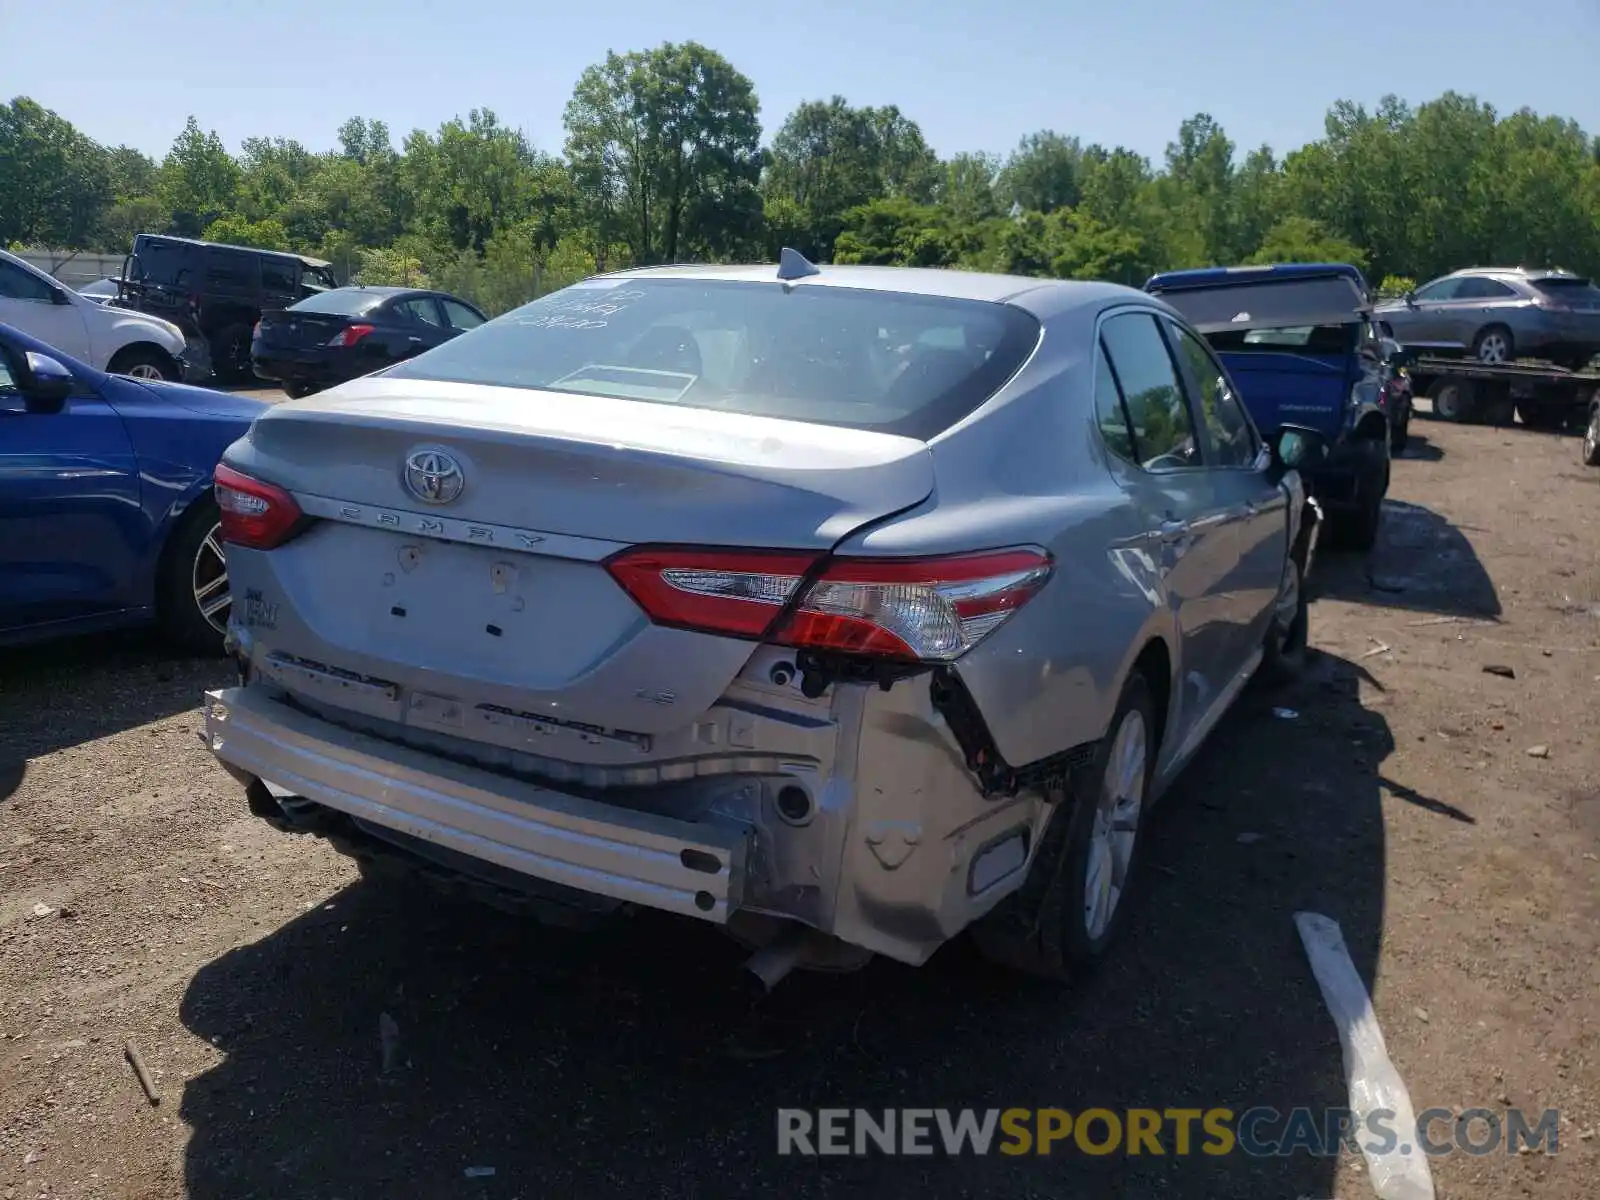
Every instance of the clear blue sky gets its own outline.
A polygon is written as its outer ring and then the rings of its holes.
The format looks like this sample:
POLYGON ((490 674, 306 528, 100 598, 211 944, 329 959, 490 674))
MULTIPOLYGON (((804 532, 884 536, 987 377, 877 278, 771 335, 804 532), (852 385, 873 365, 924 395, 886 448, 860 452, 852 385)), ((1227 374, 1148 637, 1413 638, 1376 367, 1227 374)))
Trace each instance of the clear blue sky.
POLYGON ((384 119, 395 137, 486 105, 549 152, 562 149, 562 112, 577 75, 607 52, 693 39, 715 48, 754 81, 769 135, 798 102, 839 93, 855 104, 895 104, 919 123, 936 151, 1007 150, 1026 132, 1046 127, 1110 145, 1122 143, 1158 161, 1182 118, 1210 111, 1242 151, 1267 141, 1279 154, 1321 134, 1325 109, 1340 97, 1372 105, 1387 91, 1418 103, 1451 88, 1475 94, 1505 113, 1524 106, 1575 119, 1600 134, 1600 0, 1534 0, 1520 9, 1504 0, 1096 0, 935 0, 890 2, 717 0, 571 0, 558 4, 496 0, 0 0, 3 97, 26 93, 104 143, 128 143, 159 157, 191 113, 235 150, 244 136, 290 136, 317 150, 332 148, 338 123, 354 114, 384 119))

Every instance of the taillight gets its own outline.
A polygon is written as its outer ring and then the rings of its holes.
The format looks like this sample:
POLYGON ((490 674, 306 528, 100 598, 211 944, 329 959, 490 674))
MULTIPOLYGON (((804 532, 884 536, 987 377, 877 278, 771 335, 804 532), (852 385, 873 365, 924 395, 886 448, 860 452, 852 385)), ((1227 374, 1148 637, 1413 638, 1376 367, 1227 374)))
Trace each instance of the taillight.
POLYGON ((361 324, 357 323, 346 327, 325 344, 329 347, 348 347, 353 346, 366 336, 374 332, 375 326, 368 324, 361 324))
POLYGON ((655 623, 818 650, 909 660, 944 662, 955 659, 994 631, 1042 587, 1053 570, 1049 554, 1037 548, 1018 548, 930 558, 830 558, 800 553, 644 547, 620 553, 608 562, 608 569, 655 623))
POLYGON ((220 513, 221 536, 224 542, 252 549, 271 549, 285 542, 302 523, 304 514, 290 493, 283 489, 250 477, 220 463, 214 471, 214 493, 220 513))

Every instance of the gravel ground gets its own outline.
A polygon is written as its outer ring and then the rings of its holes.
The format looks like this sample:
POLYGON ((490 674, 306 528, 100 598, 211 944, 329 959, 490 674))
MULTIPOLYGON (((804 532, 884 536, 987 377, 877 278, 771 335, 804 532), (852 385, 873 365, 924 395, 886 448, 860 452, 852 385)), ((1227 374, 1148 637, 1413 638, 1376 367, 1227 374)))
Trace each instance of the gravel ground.
POLYGON ((738 950, 699 924, 645 917, 578 938, 392 884, 367 883, 327 848, 247 819, 239 790, 198 743, 198 693, 227 677, 218 663, 174 660, 128 636, 9 653, 0 672, 0 1196, 200 1198, 838 1195, 1189 1197, 1370 1197, 1360 1162, 1306 1156, 779 1159, 774 1135, 777 1106, 1293 1107, 1346 1103, 1339 1047, 1290 920, 1304 907, 1338 918, 1416 1107, 1561 1109, 1560 1152, 1435 1160, 1439 1195, 1477 1200, 1592 1196, 1600 1170, 1600 954, 1600 739, 1594 734, 1600 681, 1600 473, 1580 468, 1573 438, 1424 422, 1395 476, 1383 540, 1370 560, 1328 557, 1313 612, 1314 672, 1288 694, 1251 694, 1217 732, 1153 824, 1137 918, 1107 969, 1067 990, 997 981, 956 944, 919 972, 882 962, 850 976, 798 975, 779 988, 761 1019, 783 1053, 761 1060, 729 1053, 727 1035, 749 1019, 735 981, 738 950), (147 1104, 122 1052, 136 1040, 163 1099, 147 1104))

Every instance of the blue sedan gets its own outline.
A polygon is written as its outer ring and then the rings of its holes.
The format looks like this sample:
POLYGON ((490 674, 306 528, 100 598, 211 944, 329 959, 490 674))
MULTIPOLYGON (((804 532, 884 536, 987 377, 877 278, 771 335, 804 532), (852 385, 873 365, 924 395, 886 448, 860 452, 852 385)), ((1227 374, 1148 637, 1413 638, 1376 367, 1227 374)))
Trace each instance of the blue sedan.
POLYGON ((268 405, 259 401, 200 388, 105 374, 9 327, 0 323, 0 645, 157 621, 176 646, 200 654, 220 651, 231 601, 212 487, 212 473, 223 452, 268 405))

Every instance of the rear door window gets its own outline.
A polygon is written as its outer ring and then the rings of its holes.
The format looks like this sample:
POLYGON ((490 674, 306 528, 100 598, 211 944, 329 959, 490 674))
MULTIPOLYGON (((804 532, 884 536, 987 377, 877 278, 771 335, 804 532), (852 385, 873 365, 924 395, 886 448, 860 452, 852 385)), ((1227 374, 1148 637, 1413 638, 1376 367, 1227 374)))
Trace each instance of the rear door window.
POLYGON ((1148 471, 1163 471, 1200 466, 1202 458, 1191 415, 1173 358, 1152 313, 1133 312, 1114 315, 1102 324, 1102 340, 1131 422, 1137 462, 1148 471))
POLYGON ((391 376, 488 384, 697 407, 931 438, 972 411, 1013 375, 1039 340, 1038 320, 1019 308, 1002 303, 843 287, 694 278, 614 277, 587 281, 531 303, 390 372, 391 376))
POLYGON ((1196 337, 1172 322, 1166 325, 1194 387, 1200 416, 1206 428, 1212 453, 1212 464, 1219 467, 1248 468, 1254 465, 1259 446, 1252 424, 1229 385, 1225 372, 1211 353, 1196 337))
POLYGON ((1468 277, 1460 280, 1460 285, 1453 298, 1458 300, 1477 299, 1499 299, 1514 298, 1517 294, 1513 288, 1496 280, 1485 277, 1468 277))
POLYGON ((434 301, 432 297, 422 296, 408 298, 397 303, 396 307, 404 316, 436 328, 441 328, 443 324, 434 301))
POLYGON ((295 269, 292 263, 283 260, 265 258, 261 259, 261 280, 263 290, 270 294, 292 295, 296 292, 297 282, 295 269))
POLYGON ((1095 394, 1096 420, 1106 447, 1116 456, 1130 463, 1137 463, 1137 454, 1131 427, 1116 379, 1111 370, 1104 346, 1097 343, 1095 394))
POLYGON ((212 248, 208 255, 206 282, 212 288, 229 291, 252 291, 258 286, 260 257, 246 252, 216 248, 212 248))

